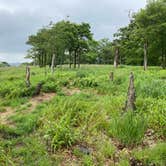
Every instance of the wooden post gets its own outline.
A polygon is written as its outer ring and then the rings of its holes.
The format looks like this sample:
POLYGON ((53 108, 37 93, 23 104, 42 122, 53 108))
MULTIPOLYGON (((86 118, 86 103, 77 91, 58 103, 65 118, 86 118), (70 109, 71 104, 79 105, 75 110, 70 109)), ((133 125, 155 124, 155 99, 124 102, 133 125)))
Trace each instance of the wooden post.
POLYGON ((30 68, 27 64, 26 69, 26 83, 27 87, 30 87, 30 68))
POLYGON ((77 58, 77 54, 75 50, 74 55, 74 68, 76 68, 77 58))
POLYGON ((130 74, 130 81, 128 91, 127 99, 125 107, 126 112, 127 111, 129 110, 134 111, 136 108, 135 103, 136 97, 135 93, 134 80, 134 76, 132 72, 130 74))
POLYGON ((113 81, 114 79, 114 73, 112 71, 110 74, 110 80, 113 81))
POLYGON ((144 70, 147 70, 147 40, 144 44, 144 70))
POLYGON ((120 48, 116 47, 115 52, 114 63, 114 67, 117 68, 118 66, 119 53, 119 49, 120 48))
POLYGON ((33 95, 34 96, 36 96, 40 94, 43 83, 41 82, 37 84, 35 91, 33 95))

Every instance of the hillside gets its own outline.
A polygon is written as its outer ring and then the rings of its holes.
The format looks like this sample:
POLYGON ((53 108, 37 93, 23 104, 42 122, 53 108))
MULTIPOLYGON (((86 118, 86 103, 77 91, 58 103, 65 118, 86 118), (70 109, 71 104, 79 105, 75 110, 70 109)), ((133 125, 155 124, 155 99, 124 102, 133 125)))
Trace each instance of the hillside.
POLYGON ((0 69, 0 161, 0 165, 4 166, 11 165, 39 166, 72 165, 84 166, 103 165, 116 165, 120 166, 137 165, 150 165, 163 166, 166 162, 166 145, 165 141, 166 137, 166 119, 165 115, 166 109, 166 71, 158 67, 149 67, 146 72, 140 67, 122 66, 116 69, 109 65, 84 65, 79 69, 57 68, 54 74, 50 74, 50 69, 46 68, 47 74, 46 76, 43 68, 31 67, 31 86, 27 88, 25 82, 25 67, 0 69), (136 110, 133 112, 124 110, 128 89, 130 72, 134 72, 134 82, 136 94, 136 110), (42 83, 41 94, 34 97, 35 90, 38 83, 42 83), (113 81, 109 80, 110 72, 114 72, 114 77, 113 81))

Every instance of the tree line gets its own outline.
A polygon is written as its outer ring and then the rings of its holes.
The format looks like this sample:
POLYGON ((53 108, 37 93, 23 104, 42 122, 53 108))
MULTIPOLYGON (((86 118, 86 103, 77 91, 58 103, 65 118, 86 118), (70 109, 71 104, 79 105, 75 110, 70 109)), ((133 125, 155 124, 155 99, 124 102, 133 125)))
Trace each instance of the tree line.
POLYGON ((33 63, 42 67, 49 65, 53 72, 55 65, 69 64, 70 69, 73 66, 75 69, 77 65, 79 68, 81 64, 113 64, 117 68, 119 64, 134 65, 143 65, 146 71, 148 65, 161 66, 164 68, 166 67, 166 0, 149 0, 145 8, 136 13, 132 14, 129 25, 121 28, 114 34, 114 38, 111 42, 109 39, 102 39, 98 41, 94 40, 90 25, 87 23, 83 23, 79 24, 68 21, 63 20, 56 23, 50 23, 48 26, 41 29, 34 35, 29 36, 27 43, 32 46, 28 53, 27 57, 33 59, 33 63))

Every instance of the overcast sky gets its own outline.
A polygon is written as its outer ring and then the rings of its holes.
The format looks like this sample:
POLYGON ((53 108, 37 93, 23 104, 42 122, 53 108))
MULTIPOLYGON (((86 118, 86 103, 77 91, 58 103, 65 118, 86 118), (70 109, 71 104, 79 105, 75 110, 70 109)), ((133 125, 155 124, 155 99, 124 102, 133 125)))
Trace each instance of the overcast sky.
POLYGON ((135 12, 144 7, 146 3, 146 0, 0 0, 0 61, 15 62, 21 62, 28 61, 24 59, 28 47, 25 43, 29 35, 34 33, 40 28, 44 26, 49 24, 50 21, 56 22, 67 18, 67 15, 69 15, 71 21, 78 22, 87 22, 91 24, 93 34, 95 39, 108 38, 112 39, 112 35, 122 26, 127 25, 129 21, 128 14, 129 10, 135 12))

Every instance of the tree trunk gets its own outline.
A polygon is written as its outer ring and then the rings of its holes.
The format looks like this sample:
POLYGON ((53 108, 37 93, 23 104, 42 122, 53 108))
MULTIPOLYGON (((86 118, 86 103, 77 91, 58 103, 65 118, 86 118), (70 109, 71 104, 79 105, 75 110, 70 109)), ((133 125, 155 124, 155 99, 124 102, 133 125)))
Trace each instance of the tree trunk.
POLYGON ((54 73, 55 61, 55 54, 53 54, 52 58, 51 71, 52 75, 54 73))
POLYGON ((26 68, 26 83, 27 87, 30 87, 30 67, 28 65, 26 68))
POLYGON ((80 55, 78 53, 78 68, 80 68, 80 55))
POLYGON ((75 50, 74 57, 74 68, 76 68, 77 58, 77 54, 75 50))
POLYGON ((72 56, 70 51, 69 53, 69 67, 71 70, 72 60, 72 56))
POLYGON ((119 49, 120 48, 116 47, 114 61, 114 67, 117 68, 118 66, 119 53, 119 49))
POLYGON ((147 40, 144 44, 144 70, 147 70, 147 40))
POLYGON ((165 69, 166 67, 166 50, 162 49, 162 68, 165 69))
POLYGON ((134 80, 134 76, 132 72, 131 71, 130 77, 130 81, 128 91, 127 99, 125 107, 126 112, 127 111, 129 110, 134 111, 136 108, 135 103, 136 97, 135 93, 134 80))
POLYGON ((45 53, 44 60, 45 72, 45 77, 47 74, 47 55, 45 53))
POLYGON ((165 48, 164 55, 164 60, 163 65, 163 69, 166 69, 166 50, 165 48))

